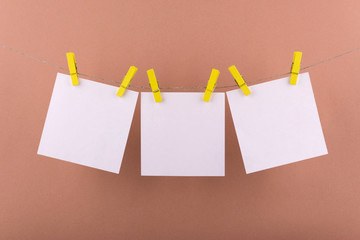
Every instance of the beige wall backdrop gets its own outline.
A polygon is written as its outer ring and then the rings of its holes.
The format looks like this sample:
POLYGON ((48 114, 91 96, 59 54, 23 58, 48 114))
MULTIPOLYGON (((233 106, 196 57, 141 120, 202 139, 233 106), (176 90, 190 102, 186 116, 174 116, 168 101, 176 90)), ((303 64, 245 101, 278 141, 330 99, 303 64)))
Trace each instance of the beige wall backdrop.
MULTIPOLYGON (((51 67, 4 49, 0 49, 0 239, 262 239, 360 239, 360 233, 360 147, 360 107, 360 51, 309 70, 329 154, 324 156, 252 174, 246 176, 229 108, 226 102, 226 176, 222 178, 214 177, 140 177, 140 102, 137 105, 120 174, 114 174, 36 155, 57 71, 51 67)), ((146 69, 154 68, 161 87, 174 86, 206 86, 212 67, 221 70, 218 86, 235 84, 227 68, 234 63, 248 81, 289 71, 294 51, 303 51, 302 67, 360 46, 360 4, 359 0, 257 1, 117 1, 113 0, 91 1, 40 1, 0 0, 0 42, 67 68, 66 52, 75 51, 79 72, 120 81, 131 64, 139 68, 132 84, 148 86, 146 69)))

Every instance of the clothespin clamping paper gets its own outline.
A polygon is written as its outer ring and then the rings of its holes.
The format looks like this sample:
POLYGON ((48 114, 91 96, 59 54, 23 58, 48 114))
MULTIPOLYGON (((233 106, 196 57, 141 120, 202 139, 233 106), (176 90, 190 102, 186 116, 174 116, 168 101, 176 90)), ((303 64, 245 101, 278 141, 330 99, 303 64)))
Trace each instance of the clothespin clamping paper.
POLYGON ((212 69, 211 75, 207 85, 203 99, 203 101, 209 102, 211 95, 214 90, 215 89, 217 80, 220 72, 216 69, 212 69))
POLYGON ((134 66, 131 66, 129 69, 122 82, 119 89, 118 90, 116 95, 120 97, 122 97, 130 83, 138 69, 134 66))
POLYGON ((298 76, 300 69, 300 64, 302 56, 302 52, 294 52, 294 54, 291 69, 291 73, 290 84, 295 85, 296 85, 298 76))
POLYGON ((69 69, 69 70, 71 77, 73 86, 79 85, 77 69, 76 60, 75 62, 75 57, 74 53, 70 52, 68 53, 67 54, 67 58, 69 69))
POLYGON ((151 70, 147 70, 147 74, 149 79, 149 83, 152 90, 154 96, 155 102, 161 102, 162 100, 161 94, 160 91, 156 77, 153 69, 149 69, 151 70))
POLYGON ((247 96, 251 93, 245 81, 234 65, 233 65, 228 68, 234 79, 237 84, 246 96, 247 96))

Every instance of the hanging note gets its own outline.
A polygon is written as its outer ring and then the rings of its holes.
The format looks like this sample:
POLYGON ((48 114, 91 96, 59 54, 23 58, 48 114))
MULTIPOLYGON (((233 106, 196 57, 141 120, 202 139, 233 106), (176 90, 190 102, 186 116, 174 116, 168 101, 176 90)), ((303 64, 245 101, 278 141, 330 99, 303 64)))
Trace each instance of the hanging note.
POLYGON ((127 90, 127 94, 120 98, 115 94, 119 88, 85 79, 81 79, 81 83, 77 88, 72 87, 71 76, 58 73, 52 95, 40 143, 38 150, 38 154, 74 163, 111 172, 115 173, 119 173, 120 168, 138 96, 138 92, 127 90))
POLYGON ((225 133, 225 93, 212 93, 211 102, 202 101, 203 93, 162 93, 165 100, 160 104, 154 103, 153 93, 149 93, 141 92, 141 176, 224 176, 225 166, 225 141, 224 137, 225 133))
POLYGON ((252 86, 252 94, 246 97, 241 93, 239 89, 227 92, 231 112, 245 167, 246 173, 251 173, 319 156, 327 154, 327 150, 318 114, 310 79, 308 72, 298 76, 299 80, 296 88, 289 84, 289 78, 284 78, 252 86))

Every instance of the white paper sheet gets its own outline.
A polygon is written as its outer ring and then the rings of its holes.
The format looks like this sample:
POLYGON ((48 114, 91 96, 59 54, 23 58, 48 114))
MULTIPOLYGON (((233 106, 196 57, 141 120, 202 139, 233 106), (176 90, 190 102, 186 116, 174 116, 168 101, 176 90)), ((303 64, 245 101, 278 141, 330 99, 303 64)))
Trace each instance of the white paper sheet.
POLYGON ((327 150, 321 126, 313 93, 310 78, 308 73, 303 73, 298 76, 297 86, 289 84, 289 78, 284 78, 252 86, 249 88, 252 92, 249 96, 245 96, 240 89, 228 91, 227 95, 246 171, 246 173, 250 173, 294 162, 327 154, 327 150))
POLYGON ((120 168, 138 96, 138 92, 127 90, 122 98, 116 96, 117 87, 99 83, 89 80, 79 79, 79 86, 72 86, 72 82, 69 75, 58 73, 55 84, 42 135, 38 150, 38 154, 107 171, 115 173, 119 173, 120 168))
POLYGON ((225 154, 224 124, 225 112, 225 93, 213 93, 209 103, 202 101, 203 93, 161 93, 163 98, 163 102, 155 103, 152 93, 141 93, 141 174, 144 176, 224 176, 225 168, 224 156, 225 154))

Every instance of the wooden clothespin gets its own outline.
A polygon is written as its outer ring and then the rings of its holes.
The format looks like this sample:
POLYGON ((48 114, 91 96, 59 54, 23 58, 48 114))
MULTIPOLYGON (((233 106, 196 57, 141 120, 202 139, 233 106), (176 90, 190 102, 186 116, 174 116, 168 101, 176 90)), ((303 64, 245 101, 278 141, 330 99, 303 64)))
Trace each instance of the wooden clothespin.
POLYGON ((68 53, 67 54, 67 58, 69 69, 69 70, 71 77, 73 86, 79 85, 78 76, 77 67, 75 59, 75 57, 74 53, 70 52, 68 53))
POLYGON ((151 70, 147 70, 147 74, 149 79, 149 83, 152 90, 154 96, 155 102, 161 102, 162 100, 161 94, 160 91, 156 77, 153 69, 149 69, 151 70))
POLYGON ((294 52, 294 54, 291 69, 291 73, 290 84, 295 85, 296 85, 298 76, 300 69, 300 65, 302 56, 302 52, 294 52))
POLYGON ((122 97, 134 76, 138 69, 134 66, 131 66, 128 71, 124 78, 116 95, 120 97, 122 97))
POLYGON ((212 69, 211 75, 207 85, 203 99, 203 101, 209 102, 211 95, 214 90, 216 86, 217 81, 220 71, 216 69, 212 69))
POLYGON ((245 81, 234 65, 233 65, 228 68, 234 79, 237 84, 246 96, 247 96, 251 93, 245 81))

